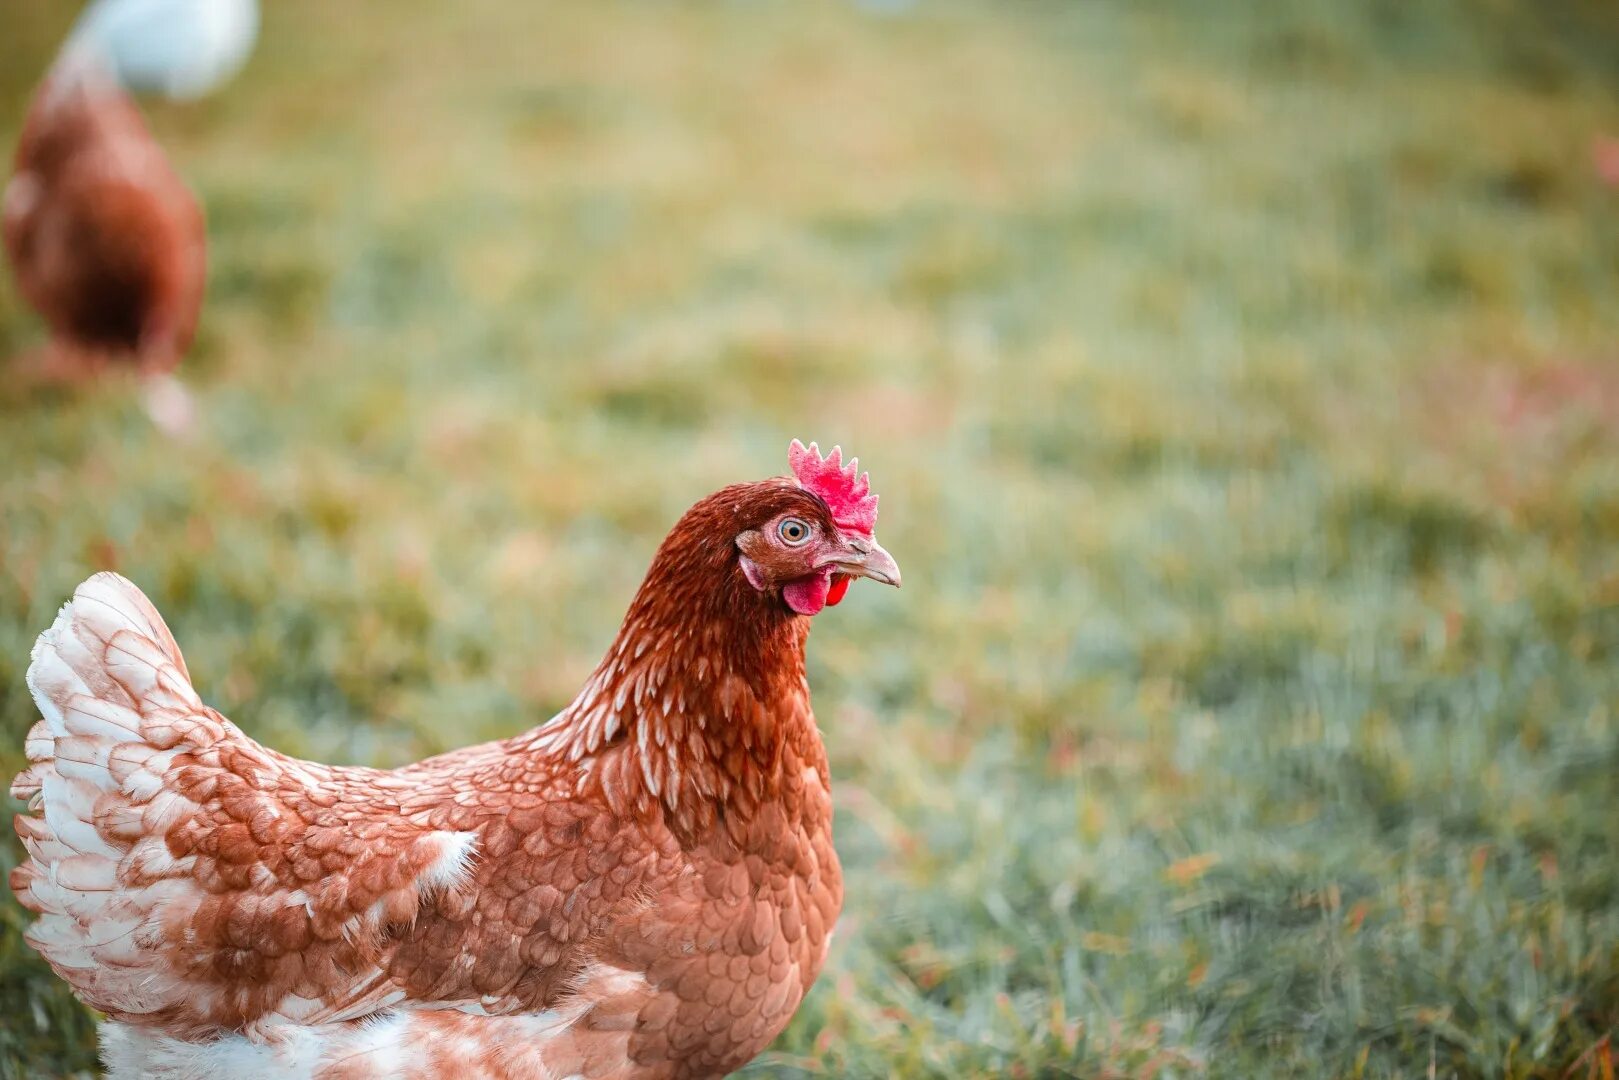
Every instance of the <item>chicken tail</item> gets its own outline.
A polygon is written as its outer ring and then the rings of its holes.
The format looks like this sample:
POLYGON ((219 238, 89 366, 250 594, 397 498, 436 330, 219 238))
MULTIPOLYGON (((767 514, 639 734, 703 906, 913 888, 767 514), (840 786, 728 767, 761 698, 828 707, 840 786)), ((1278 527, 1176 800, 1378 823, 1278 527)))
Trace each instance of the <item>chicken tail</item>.
POLYGON ((184 749, 188 729, 199 723, 229 724, 198 701, 178 646, 156 609, 134 585, 117 574, 103 571, 86 580, 35 645, 26 679, 42 717, 27 734, 26 754, 31 764, 12 782, 12 795, 28 802, 28 812, 14 822, 29 857, 11 872, 10 885, 24 907, 42 916, 25 935, 61 975, 95 1001, 97 983, 117 979, 127 1001, 130 982, 139 982, 151 914, 166 884, 161 874, 147 876, 144 887, 128 889, 120 879, 120 866, 131 860, 165 862, 166 852, 142 850, 144 845, 163 842, 148 818, 165 810, 159 791, 169 761, 184 749))

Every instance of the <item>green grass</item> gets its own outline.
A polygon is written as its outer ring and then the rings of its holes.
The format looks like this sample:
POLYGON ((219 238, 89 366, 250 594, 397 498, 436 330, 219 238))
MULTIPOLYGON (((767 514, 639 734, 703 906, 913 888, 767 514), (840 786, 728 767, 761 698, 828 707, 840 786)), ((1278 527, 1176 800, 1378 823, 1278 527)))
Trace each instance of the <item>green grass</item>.
MULTIPOLYGON (((156 435, 125 386, 46 396, 0 387, 0 772, 15 772, 33 712, 21 679, 30 642, 81 577, 114 566, 144 586, 170 618, 206 697, 261 740, 307 757, 387 765, 534 724, 565 702, 598 658, 661 534, 688 504, 723 483, 780 472, 790 436, 842 443, 871 467, 906 590, 860 589, 816 625, 811 676, 831 755, 849 895, 827 972, 754 1076, 1600 1077, 1619 1021, 1619 202, 1591 168, 1591 139, 1619 133, 1619 9, 1597 0, 1235 4, 1164 0, 976 6, 926 1, 887 17, 839 4, 273 0, 259 51, 240 81, 206 104, 147 111, 210 212, 211 290, 199 344, 185 369, 204 416, 190 447, 156 435)), ((0 1077, 37 1077, 93 1068, 91 1023, 19 940, 22 912, 0 901, 0 1077)), ((7 141, 68 14, 49 0, 11 0, 0 39, 0 137, 7 141)), ((41 335, 8 283, 0 288, 0 355, 41 335)))

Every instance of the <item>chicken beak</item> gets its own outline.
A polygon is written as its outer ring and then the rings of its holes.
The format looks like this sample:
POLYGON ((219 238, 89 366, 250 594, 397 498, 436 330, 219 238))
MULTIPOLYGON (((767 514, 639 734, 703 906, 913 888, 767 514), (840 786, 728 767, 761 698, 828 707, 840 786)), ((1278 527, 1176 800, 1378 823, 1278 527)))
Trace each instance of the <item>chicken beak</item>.
POLYGON ((823 565, 835 565, 837 572, 853 577, 863 577, 899 588, 901 584, 901 572, 893 557, 872 538, 860 537, 847 537, 843 549, 824 561, 823 565))

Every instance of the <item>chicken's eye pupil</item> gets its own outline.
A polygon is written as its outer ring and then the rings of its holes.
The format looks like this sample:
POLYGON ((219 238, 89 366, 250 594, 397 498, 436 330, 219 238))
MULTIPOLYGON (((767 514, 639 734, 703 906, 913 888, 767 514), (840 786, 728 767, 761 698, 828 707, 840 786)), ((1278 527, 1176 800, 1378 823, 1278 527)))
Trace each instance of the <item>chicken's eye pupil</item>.
POLYGON ((803 522, 794 518, 789 518, 782 521, 778 528, 778 533, 784 541, 790 544, 799 544, 805 541, 809 535, 809 527, 803 522))

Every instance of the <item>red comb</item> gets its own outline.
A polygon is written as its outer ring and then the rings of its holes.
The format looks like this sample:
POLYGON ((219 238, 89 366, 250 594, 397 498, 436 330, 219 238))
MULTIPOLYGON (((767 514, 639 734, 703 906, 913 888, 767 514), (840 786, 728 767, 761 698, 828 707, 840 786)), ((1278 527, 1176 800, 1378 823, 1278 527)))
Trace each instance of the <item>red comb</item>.
POLYGON ((842 464, 840 448, 835 446, 829 455, 823 459, 813 441, 807 448, 796 438, 789 447, 789 461, 794 476, 803 488, 819 496, 828 506, 839 528, 869 536, 874 532, 879 497, 870 493, 869 474, 856 473, 857 458, 850 458, 847 465, 842 464))

